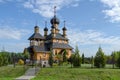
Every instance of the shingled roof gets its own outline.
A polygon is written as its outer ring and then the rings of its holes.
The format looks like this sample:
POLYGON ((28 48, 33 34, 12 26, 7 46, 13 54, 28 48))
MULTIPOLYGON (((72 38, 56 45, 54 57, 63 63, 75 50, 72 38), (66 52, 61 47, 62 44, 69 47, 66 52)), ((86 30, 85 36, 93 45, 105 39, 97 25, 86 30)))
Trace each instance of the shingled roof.
POLYGON ((33 46, 33 48, 35 51, 36 52, 42 52, 51 51, 45 46, 33 46))
POLYGON ((52 36, 52 34, 49 34, 46 38, 46 40, 49 40, 53 38, 58 39, 68 40, 68 39, 63 37, 62 34, 58 33, 57 33, 55 37, 52 36))
POLYGON ((69 44, 61 43, 52 43, 52 48, 60 48, 69 49, 73 49, 69 44))
POLYGON ((44 37, 39 33, 35 33, 30 37, 29 36, 28 40, 37 39, 44 39, 44 37))
POLYGON ((73 49, 69 44, 61 43, 48 43, 46 44, 42 45, 44 46, 32 46, 28 48, 31 53, 31 50, 29 49, 32 49, 36 52, 46 52, 50 51, 50 47, 55 48, 59 48, 63 49, 61 48, 66 49, 73 49))
POLYGON ((29 52, 32 52, 32 50, 36 52, 47 52, 47 51, 50 51, 50 49, 46 46, 43 45, 43 46, 30 46, 30 47, 28 47, 28 50, 29 52), (31 49, 32 49, 32 50, 31 49))

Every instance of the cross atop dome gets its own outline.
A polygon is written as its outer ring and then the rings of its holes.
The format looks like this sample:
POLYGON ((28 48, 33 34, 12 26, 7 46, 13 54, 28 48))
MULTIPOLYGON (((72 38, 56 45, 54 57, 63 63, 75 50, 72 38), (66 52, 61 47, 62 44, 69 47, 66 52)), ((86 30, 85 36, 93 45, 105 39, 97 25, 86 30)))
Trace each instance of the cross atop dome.
POLYGON ((58 18, 56 16, 56 6, 54 6, 54 17, 50 20, 52 21, 50 21, 52 25, 57 24, 61 23, 60 22, 58 18))
POLYGON ((56 16, 56 6, 54 6, 54 16, 56 16))

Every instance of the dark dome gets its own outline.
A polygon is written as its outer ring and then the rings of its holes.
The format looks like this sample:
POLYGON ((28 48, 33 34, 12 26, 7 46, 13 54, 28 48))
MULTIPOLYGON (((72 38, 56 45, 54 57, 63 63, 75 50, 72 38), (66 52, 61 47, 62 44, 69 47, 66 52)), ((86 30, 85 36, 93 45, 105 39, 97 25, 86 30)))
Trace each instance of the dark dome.
POLYGON ((51 24, 59 24, 60 23, 59 19, 55 16, 51 19, 50 23, 51 21, 51 24))
POLYGON ((66 27, 63 27, 62 30, 67 30, 66 27))
POLYGON ((48 31, 48 28, 46 27, 45 26, 44 31, 48 31))
POLYGON ((36 24, 35 28, 39 28, 36 24))
POLYGON ((52 24, 51 28, 55 28, 52 24))

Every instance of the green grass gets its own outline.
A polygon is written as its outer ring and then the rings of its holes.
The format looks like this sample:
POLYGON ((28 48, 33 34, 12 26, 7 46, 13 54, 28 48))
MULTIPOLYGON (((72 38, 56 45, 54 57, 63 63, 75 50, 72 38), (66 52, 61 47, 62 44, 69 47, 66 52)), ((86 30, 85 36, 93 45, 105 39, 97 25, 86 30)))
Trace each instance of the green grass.
POLYGON ((81 67, 83 68, 78 68, 62 67, 54 67, 52 68, 42 68, 34 79, 31 80, 120 80, 120 69, 105 69, 107 68, 103 69, 99 69, 95 68, 96 69, 86 68, 81 67))
POLYGON ((2 66, 4 67, 0 67, 0 80, 14 80, 14 78, 18 77, 24 74, 27 69, 24 69, 23 66, 16 66, 14 69, 13 66, 2 66))

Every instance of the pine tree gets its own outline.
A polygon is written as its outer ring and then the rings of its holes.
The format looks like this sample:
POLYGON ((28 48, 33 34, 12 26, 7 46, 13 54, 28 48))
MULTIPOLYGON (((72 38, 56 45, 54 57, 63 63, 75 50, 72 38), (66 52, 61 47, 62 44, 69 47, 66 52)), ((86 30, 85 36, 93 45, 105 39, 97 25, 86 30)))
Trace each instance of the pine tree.
MULTIPOLYGON (((25 49, 23 54, 25 59, 29 59, 30 58, 30 54, 27 49, 28 48, 25 49)), ((20 57, 22 56, 20 54, 22 53, 19 53, 20 57)))
POLYGON ((78 48, 76 45, 75 53, 73 59, 73 66, 76 67, 80 67, 81 65, 81 60, 78 48))
POLYGON ((82 55, 82 64, 84 64, 84 52, 82 55))
POLYGON ((119 51, 119 56, 116 62, 116 66, 119 67, 120 70, 120 53, 119 51))
POLYGON ((94 57, 92 55, 91 60, 91 68, 93 68, 94 64, 93 66, 94 62, 94 57))
POLYGON ((68 63, 69 61, 71 65, 71 69, 73 67, 74 55, 73 53, 68 60, 68 63))
POLYGON ((53 53, 51 49, 49 57, 49 61, 48 61, 50 66, 52 67, 53 65, 53 53))
POLYGON ((111 54, 112 58, 112 63, 114 69, 115 61, 115 52, 112 52, 112 56, 111 54))
POLYGON ((100 46, 96 54, 94 61, 94 66, 98 68, 100 68, 103 67, 101 68, 105 67, 105 63, 106 63, 104 52, 103 52, 101 47, 100 46))
POLYGON ((3 66, 3 57, 0 52, 0 66, 3 66))
POLYGON ((67 56, 66 58, 67 53, 66 50, 64 50, 63 55, 63 62, 66 62, 67 60, 67 56))

